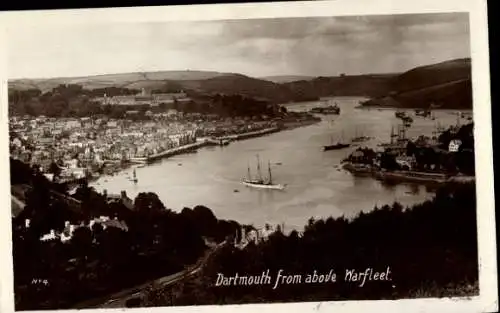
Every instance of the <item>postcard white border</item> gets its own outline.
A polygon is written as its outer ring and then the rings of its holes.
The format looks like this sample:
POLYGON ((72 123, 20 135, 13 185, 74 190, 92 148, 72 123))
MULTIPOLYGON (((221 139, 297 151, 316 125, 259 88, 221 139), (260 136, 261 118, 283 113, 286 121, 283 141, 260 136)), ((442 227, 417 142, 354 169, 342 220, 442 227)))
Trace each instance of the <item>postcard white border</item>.
MULTIPOLYGON (((495 228, 495 207, 494 200, 490 87, 486 0, 375 0, 339 0, 333 1, 230 4, 124 8, 10 12, 0 12, 0 99, 1 103, 0 142, 0 171, 4 174, 1 181, 0 196, 4 209, 0 218, 0 228, 5 231, 0 240, 0 250, 5 254, 0 260, 1 279, 0 284, 0 312, 14 312, 13 293, 13 277, 11 233, 9 164, 8 142, 7 63, 6 55, 9 45, 5 34, 6 28, 29 28, 44 24, 58 25, 96 23, 123 23, 160 22, 177 20, 192 21, 227 19, 273 18, 284 17, 363 15, 379 15, 413 13, 468 12, 470 17, 472 72, 476 145, 476 156, 479 254, 480 258, 480 295, 469 299, 459 298, 402 300, 390 301, 355 301, 295 303, 291 304, 256 304, 242 305, 153 308, 146 308, 150 312, 213 312, 216 308, 217 312, 253 312, 258 309, 261 313, 285 311, 289 313, 301 312, 368 312, 382 310, 387 313, 396 312, 492 312, 498 310, 495 228)), ((102 309, 92 311, 113 312, 113 310, 102 309)), ((136 312, 143 309, 125 309, 136 312)))

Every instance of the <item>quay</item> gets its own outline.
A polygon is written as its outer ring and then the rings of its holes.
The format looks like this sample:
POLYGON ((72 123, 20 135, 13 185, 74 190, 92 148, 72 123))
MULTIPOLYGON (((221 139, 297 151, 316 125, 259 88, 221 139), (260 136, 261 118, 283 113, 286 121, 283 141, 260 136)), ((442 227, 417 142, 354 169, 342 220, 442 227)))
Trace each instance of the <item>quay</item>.
POLYGON ((180 154, 197 150, 196 149, 212 144, 206 140, 202 140, 204 141, 199 141, 194 143, 188 144, 173 148, 154 154, 150 155, 146 157, 136 158, 132 158, 129 160, 133 163, 144 164, 166 157, 169 157, 180 154))
POLYGON ((436 173, 413 171, 389 171, 383 170, 367 165, 358 165, 350 163, 345 163, 343 166, 344 169, 354 174, 361 175, 370 175, 379 180, 386 181, 402 181, 420 183, 442 184, 447 183, 454 183, 475 181, 475 176, 460 175, 449 175, 441 173, 436 173))
POLYGON ((270 127, 272 128, 268 128, 257 131, 241 133, 241 134, 230 135, 216 138, 218 140, 239 140, 257 137, 273 133, 280 131, 280 128, 276 127, 270 127))
POLYGON ((130 163, 141 164, 146 164, 162 158, 169 157, 189 152, 195 151, 200 148, 211 145, 226 145, 231 141, 247 139, 261 136, 273 133, 280 131, 280 128, 276 127, 271 127, 273 128, 268 128, 257 131, 243 133, 213 138, 201 138, 196 142, 169 149, 155 154, 150 155, 146 157, 135 157, 130 159, 130 163))

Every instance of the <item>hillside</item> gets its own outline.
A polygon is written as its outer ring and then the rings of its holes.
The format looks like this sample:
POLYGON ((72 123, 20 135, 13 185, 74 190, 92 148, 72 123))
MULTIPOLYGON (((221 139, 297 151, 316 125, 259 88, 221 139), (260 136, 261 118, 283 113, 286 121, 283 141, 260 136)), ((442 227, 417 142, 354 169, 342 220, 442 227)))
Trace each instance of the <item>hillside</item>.
POLYGON ((199 71, 167 71, 102 75, 86 77, 43 79, 26 79, 9 81, 9 89, 25 90, 34 88, 46 92, 61 84, 79 84, 85 89, 94 89, 112 86, 137 90, 143 89, 167 92, 183 89, 191 94, 238 94, 261 99, 265 99, 278 103, 316 100, 321 97, 332 96, 359 96, 372 98, 363 105, 372 106, 427 107, 432 103, 444 108, 472 108, 471 71, 471 59, 457 59, 436 64, 418 67, 403 73, 354 75, 344 75, 332 77, 282 76, 275 76, 259 79, 239 74, 199 71))
POLYGON ((315 78, 314 76, 310 76, 292 75, 279 75, 275 76, 272 76, 260 77, 260 79, 267 80, 276 83, 287 83, 297 81, 306 81, 311 80, 315 78))
POLYGON ((471 59, 458 59, 416 68, 399 75, 395 83, 394 89, 399 92, 406 92, 412 90, 416 90, 460 80, 469 79, 470 81, 471 73, 471 59))
POLYGON ((269 100, 276 103, 280 103, 292 101, 298 101, 312 99, 316 99, 315 94, 305 95, 295 92, 284 85, 271 82, 266 80, 258 79, 239 74, 230 74, 203 80, 184 81, 178 82, 182 85, 184 89, 194 90, 199 92, 213 94, 213 93, 232 94, 239 94, 247 96, 269 100))
POLYGON ((456 108, 467 109, 472 109, 471 59, 458 59, 427 66, 418 67, 395 77, 390 86, 391 90, 386 94, 371 100, 364 103, 365 106, 394 106, 412 108, 427 108, 432 104, 441 108, 452 109, 456 108))
POLYGON ((333 77, 320 77, 307 81, 298 81, 282 84, 295 93, 309 95, 315 95, 320 97, 331 96, 358 96, 377 97, 387 94, 391 89, 392 81, 396 74, 382 74, 378 75, 371 74, 365 75, 348 76, 348 75, 333 77))
POLYGON ((118 87, 124 87, 136 82, 145 82, 149 81, 156 86, 158 81, 169 80, 177 81, 190 80, 200 80, 225 75, 225 73, 206 71, 158 71, 154 72, 148 72, 126 73, 99 75, 83 77, 67 77, 44 79, 21 79, 9 81, 9 88, 13 89, 24 90, 32 88, 40 89, 42 92, 49 91, 61 84, 78 84, 87 89, 93 89, 109 87, 113 86, 118 87))

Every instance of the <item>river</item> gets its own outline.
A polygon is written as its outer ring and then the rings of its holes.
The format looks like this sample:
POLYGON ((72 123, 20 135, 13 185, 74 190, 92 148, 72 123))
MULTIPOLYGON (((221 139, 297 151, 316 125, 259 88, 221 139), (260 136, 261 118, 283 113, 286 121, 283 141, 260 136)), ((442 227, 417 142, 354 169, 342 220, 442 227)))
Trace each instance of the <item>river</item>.
MULTIPOLYGON (((224 147, 207 147, 199 149, 197 153, 185 154, 169 158, 136 170, 138 182, 135 186, 129 179, 130 169, 114 176, 103 177, 92 184, 99 192, 106 188, 108 193, 118 193, 124 189, 132 199, 140 192, 155 192, 167 207, 175 211, 201 204, 210 208, 218 218, 231 219, 260 227, 267 223, 274 225, 284 223, 286 229, 302 229, 310 217, 346 216, 351 217, 362 211, 372 210, 375 205, 392 204, 395 200, 407 206, 432 197, 433 193, 423 186, 408 184, 388 186, 370 177, 356 177, 338 168, 340 161, 356 148, 323 152, 322 146, 341 137, 348 139, 355 135, 368 135, 376 138, 361 145, 374 147, 377 143, 389 141, 392 126, 397 127, 399 120, 395 118, 393 109, 361 109, 355 108, 361 98, 335 98, 341 109, 340 116, 327 116, 319 123, 257 138, 234 142, 224 147), (255 175, 257 153, 262 163, 263 175, 267 175, 267 163, 271 163, 273 178, 276 183, 287 184, 286 190, 258 190, 243 186, 240 182, 247 173, 248 164, 255 175)), ((439 110, 435 113, 435 120, 415 117, 413 111, 409 111, 415 122, 407 132, 408 138, 422 134, 432 135, 437 123, 444 127, 456 124, 458 116, 453 111, 439 110)), ((312 102, 287 105, 289 110, 305 110, 319 103, 312 102)))

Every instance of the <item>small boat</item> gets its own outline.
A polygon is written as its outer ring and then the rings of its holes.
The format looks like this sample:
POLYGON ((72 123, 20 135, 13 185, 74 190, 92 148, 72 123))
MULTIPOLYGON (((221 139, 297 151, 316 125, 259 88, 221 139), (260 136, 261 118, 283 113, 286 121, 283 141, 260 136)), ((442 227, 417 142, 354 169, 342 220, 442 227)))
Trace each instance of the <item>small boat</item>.
POLYGON ((406 117, 406 115, 407 117, 406 112, 402 111, 396 111, 395 113, 395 117, 400 118, 401 118, 401 119, 406 117))
POLYGON ((401 119, 405 122, 413 123, 411 122, 413 122, 413 118, 410 117, 410 116, 406 116, 401 119))
POLYGON ((351 146, 351 144, 347 143, 339 143, 335 144, 327 145, 323 146, 324 151, 337 150, 343 149, 351 146))
POLYGON ((176 165, 181 166, 182 166, 182 163, 179 163, 176 165))
POLYGON ((132 180, 136 185, 138 181, 135 169, 133 171, 133 178, 132 180))
POLYGON ((250 166, 248 166, 248 171, 247 178, 242 179, 242 184, 246 185, 246 186, 255 188, 266 189, 283 190, 285 187, 285 185, 273 183, 270 162, 268 162, 268 177, 267 181, 262 178, 260 167, 260 162, 258 154, 257 156, 257 178, 252 178, 250 170, 250 166))
POLYGON ((430 116, 431 114, 430 110, 415 110, 415 115, 418 116, 425 117, 423 118, 430 116))
POLYGON ((224 146, 229 145, 230 141, 228 140, 226 140, 220 139, 219 144, 220 146, 224 146))
POLYGON ((234 193, 238 193, 240 191, 238 189, 234 189, 233 191, 234 193))

